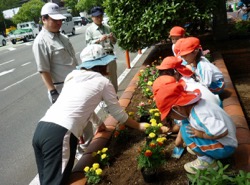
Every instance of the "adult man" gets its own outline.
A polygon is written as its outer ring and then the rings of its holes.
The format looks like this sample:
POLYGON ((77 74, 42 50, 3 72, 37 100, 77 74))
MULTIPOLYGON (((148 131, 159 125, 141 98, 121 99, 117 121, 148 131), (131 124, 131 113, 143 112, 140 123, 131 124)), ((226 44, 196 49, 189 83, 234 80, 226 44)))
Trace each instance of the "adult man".
MULTIPOLYGON (((109 54, 113 55, 114 53, 114 44, 116 43, 116 39, 113 35, 111 31, 109 26, 107 25, 102 24, 104 11, 101 7, 95 7, 91 9, 91 14, 93 22, 86 30, 86 36, 85 34, 86 43, 87 45, 94 44, 101 44, 103 47, 106 53, 109 54)), ((115 60, 108 65, 108 67, 109 77, 111 81, 111 82, 115 88, 116 92, 118 91, 117 74, 117 65, 115 60)))
POLYGON ((68 37, 60 33, 62 22, 65 17, 60 12, 59 6, 54 3, 46 3, 42 8, 41 13, 43 25, 42 29, 36 38, 33 45, 33 52, 35 57, 37 68, 40 73, 44 83, 46 85, 51 103, 54 103, 57 99, 62 88, 64 80, 68 73, 75 69, 78 64, 73 47, 68 38, 68 37))

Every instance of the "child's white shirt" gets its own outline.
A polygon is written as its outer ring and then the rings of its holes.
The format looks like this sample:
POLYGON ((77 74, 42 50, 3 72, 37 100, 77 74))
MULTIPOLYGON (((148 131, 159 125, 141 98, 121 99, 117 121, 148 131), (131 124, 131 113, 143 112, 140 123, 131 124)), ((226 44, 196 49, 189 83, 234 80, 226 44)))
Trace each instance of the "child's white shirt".
POLYGON ((236 137, 236 129, 235 125, 229 116, 222 108, 215 104, 209 102, 203 99, 201 99, 192 109, 188 119, 192 127, 193 127, 198 130, 205 132, 207 135, 212 136, 217 136, 225 132, 225 131, 229 131, 227 135, 219 139, 215 139, 218 141, 222 144, 226 146, 228 146, 237 147, 238 143, 236 137))

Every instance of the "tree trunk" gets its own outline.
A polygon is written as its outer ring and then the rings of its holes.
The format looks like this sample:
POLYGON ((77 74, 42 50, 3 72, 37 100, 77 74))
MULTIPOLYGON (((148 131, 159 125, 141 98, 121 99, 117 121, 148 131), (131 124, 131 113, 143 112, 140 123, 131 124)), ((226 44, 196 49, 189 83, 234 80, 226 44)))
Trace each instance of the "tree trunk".
POLYGON ((213 18, 213 31, 214 39, 217 40, 224 40, 228 39, 228 32, 227 21, 226 4, 226 0, 218 0, 217 3, 217 5, 214 11, 213 18))

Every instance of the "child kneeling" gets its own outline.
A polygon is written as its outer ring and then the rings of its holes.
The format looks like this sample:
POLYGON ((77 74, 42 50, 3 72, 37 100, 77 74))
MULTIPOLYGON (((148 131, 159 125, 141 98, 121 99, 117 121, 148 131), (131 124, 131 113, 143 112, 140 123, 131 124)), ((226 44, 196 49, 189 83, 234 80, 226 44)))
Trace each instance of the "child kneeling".
MULTIPOLYGON (((238 144, 236 137, 236 129, 234 123, 224 110, 219 106, 200 98, 201 94, 199 90, 196 90, 192 92, 185 91, 182 85, 177 83, 163 84, 155 95, 156 104, 161 113, 161 119, 170 118, 172 119, 183 120, 178 137, 181 137, 184 142, 187 146, 189 151, 190 151, 197 155, 197 159, 184 165, 185 170, 190 173, 195 174, 197 171, 193 169, 202 170, 211 167, 215 169, 218 168, 216 160, 228 157, 233 154, 238 144)), ((176 144, 181 146, 182 142, 176 144)))

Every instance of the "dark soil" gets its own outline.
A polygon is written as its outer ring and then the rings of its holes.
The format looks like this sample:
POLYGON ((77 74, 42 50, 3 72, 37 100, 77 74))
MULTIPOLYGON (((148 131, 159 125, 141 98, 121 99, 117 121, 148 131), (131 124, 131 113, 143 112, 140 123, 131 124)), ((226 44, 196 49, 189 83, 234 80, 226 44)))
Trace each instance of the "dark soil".
MULTIPOLYGON (((193 156, 186 151, 180 159, 171 158, 172 151, 174 147, 175 134, 168 137, 166 148, 167 148, 167 161, 160 171, 157 178, 155 183, 148 183, 144 182, 142 175, 140 171, 137 167, 137 163, 136 158, 138 154, 138 149, 144 140, 145 138, 145 134, 135 130, 129 129, 128 139, 124 142, 117 142, 116 140, 112 139, 108 145, 109 150, 112 155, 111 162, 110 166, 103 168, 103 177, 102 181, 99 185, 144 185, 148 184, 157 185, 180 185, 187 184, 187 176, 185 171, 183 167, 184 164, 191 161, 195 159, 195 156, 193 156)), ((249 123, 250 113, 250 75, 244 74, 243 75, 234 77, 233 80, 234 83, 240 98, 241 103, 249 123)), ((136 90, 130 104, 126 110, 129 112, 137 112, 136 107, 140 101, 144 101, 139 90, 136 90)), ((230 158, 220 161, 224 164, 230 164, 230 170, 234 170, 233 160, 230 158)), ((236 43, 232 41, 230 43, 232 47, 235 47, 236 43)))

